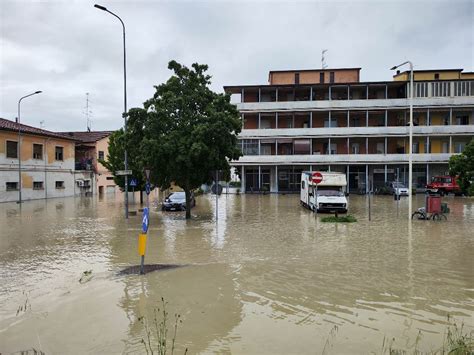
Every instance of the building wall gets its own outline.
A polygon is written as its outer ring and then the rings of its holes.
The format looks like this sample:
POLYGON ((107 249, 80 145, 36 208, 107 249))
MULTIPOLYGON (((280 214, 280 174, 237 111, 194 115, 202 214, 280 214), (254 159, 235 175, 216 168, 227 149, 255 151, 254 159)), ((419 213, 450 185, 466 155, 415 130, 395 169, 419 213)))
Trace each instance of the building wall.
POLYGON ((118 189, 113 179, 112 173, 107 170, 99 161, 99 151, 104 151, 104 159, 107 159, 108 151, 109 137, 106 137, 96 142, 96 166, 97 178, 96 184, 98 193, 116 193, 118 189))
MULTIPOLYGON (((64 140, 50 137, 22 134, 21 147, 20 153, 22 166, 22 199, 26 200, 59 197, 73 196, 75 192, 74 179, 74 142, 69 140, 64 140), (43 154, 42 159, 33 159, 33 144, 39 144, 43 145, 43 154), (63 160, 56 160, 55 151, 56 146, 63 147, 63 160), (33 188, 34 182, 43 182, 43 187, 37 190, 33 188), (64 181, 64 188, 56 188, 56 181, 64 181)), ((14 191, 7 191, 6 186, 8 182, 18 182, 18 158, 6 158, 6 140, 18 142, 18 137, 17 133, 6 131, 0 131, 0 202, 14 201, 18 200, 18 190, 14 191)))
MULTIPOLYGON (((454 80, 461 79, 460 71, 441 71, 419 72, 414 71, 414 81, 424 81, 435 80, 435 74, 439 74, 439 80, 454 80)), ((409 72, 404 72, 394 76, 393 79, 395 81, 409 81, 409 72)))
POLYGON ((271 72, 269 77, 269 81, 270 85, 290 85, 295 84, 295 74, 299 72, 299 84, 320 84, 320 73, 323 72, 324 74, 324 82, 329 84, 330 80, 330 73, 334 71, 334 83, 350 83, 359 81, 359 69, 338 69, 336 70, 325 70, 305 71, 271 72))

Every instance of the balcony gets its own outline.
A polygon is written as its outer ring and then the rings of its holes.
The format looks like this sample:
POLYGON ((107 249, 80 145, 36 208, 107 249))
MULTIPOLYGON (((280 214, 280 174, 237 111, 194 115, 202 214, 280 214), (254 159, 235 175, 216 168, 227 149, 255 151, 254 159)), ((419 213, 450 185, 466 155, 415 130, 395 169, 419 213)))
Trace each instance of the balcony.
MULTIPOLYGON (((404 163, 408 163, 408 154, 336 154, 332 155, 265 155, 243 156, 237 161, 232 161, 231 164, 235 166, 250 165, 289 165, 334 164, 369 164, 404 163)), ((452 154, 446 153, 438 154, 413 154, 413 163, 447 163, 452 154)))

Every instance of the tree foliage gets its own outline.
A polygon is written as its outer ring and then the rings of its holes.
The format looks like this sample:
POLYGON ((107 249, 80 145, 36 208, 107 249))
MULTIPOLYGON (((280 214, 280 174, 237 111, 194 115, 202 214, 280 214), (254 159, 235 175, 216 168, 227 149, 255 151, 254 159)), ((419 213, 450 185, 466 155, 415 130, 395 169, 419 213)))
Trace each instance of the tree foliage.
POLYGON ((473 197, 474 193, 474 139, 471 139, 470 143, 466 145, 464 151, 460 154, 451 156, 449 163, 449 170, 451 176, 458 176, 458 182, 460 186, 463 193, 473 197))
MULTIPOLYGON (((133 176, 137 181, 136 191, 144 191, 146 180, 144 174, 144 170, 143 161, 141 157, 140 145, 143 139, 143 127, 146 116, 142 109, 132 109, 128 112, 127 129, 127 133, 125 134, 123 129, 113 132, 109 139, 108 155, 105 160, 100 161, 114 176, 114 182, 124 191, 125 181, 124 176, 119 176, 115 175, 116 171, 125 169, 124 158, 125 147, 127 148, 128 164, 128 169, 132 170, 132 174, 129 178, 128 184, 133 176)), ((133 189, 129 187, 129 191, 133 189)))
POLYGON ((146 101, 143 109, 136 109, 135 114, 143 119, 143 140, 140 146, 144 164, 151 168, 152 181, 157 185, 163 188, 167 187, 173 182, 183 188, 186 194, 186 218, 190 218, 190 192, 212 179, 211 175, 214 170, 222 170, 224 175, 228 175, 230 170, 229 160, 235 160, 241 156, 241 152, 237 145, 237 137, 241 129, 241 120, 236 106, 230 103, 230 95, 214 93, 209 87, 211 77, 206 74, 208 66, 195 63, 191 69, 172 60, 167 67, 174 72, 167 82, 155 87, 155 93, 152 98, 146 101))

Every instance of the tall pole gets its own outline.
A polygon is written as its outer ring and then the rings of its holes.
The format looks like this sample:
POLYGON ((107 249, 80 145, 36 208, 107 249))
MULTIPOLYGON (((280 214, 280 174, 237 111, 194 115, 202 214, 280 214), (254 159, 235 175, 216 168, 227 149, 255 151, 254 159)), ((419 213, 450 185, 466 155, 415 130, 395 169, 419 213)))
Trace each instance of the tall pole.
POLYGON ((409 121, 410 119, 409 126, 409 175, 408 188, 409 192, 408 201, 409 206, 408 211, 408 220, 411 221, 412 209, 412 158, 413 150, 412 152, 413 144, 413 100, 414 96, 413 79, 414 81, 413 74, 413 64, 411 61, 407 61, 399 65, 392 67, 391 70, 394 70, 401 66, 406 65, 404 64, 409 64, 410 70, 410 91, 409 104, 410 116, 409 121))
POLYGON ((18 164, 18 184, 19 198, 17 203, 20 204, 22 203, 22 188, 21 167, 21 124, 20 115, 21 101, 26 98, 37 94, 39 94, 43 91, 37 91, 35 92, 27 95, 20 98, 18 102, 18 116, 17 120, 18 128, 18 142, 17 146, 18 150, 17 152, 18 164))
POLYGON ((410 114, 409 137, 409 145, 410 143, 409 152, 409 182, 408 186, 409 190, 409 205, 408 218, 411 222, 412 210, 412 175, 413 171, 412 170, 412 164, 413 132, 413 99, 414 95, 413 80, 413 65, 409 60, 410 72, 410 114))
MULTIPOLYGON (((96 4, 95 3, 94 7, 109 13, 115 17, 119 20, 122 26, 123 30, 123 63, 124 85, 124 109, 123 113, 124 121, 124 133, 126 138, 127 130, 127 116, 126 118, 127 110, 127 92, 126 69, 126 40, 125 27, 124 23, 120 17, 106 8, 100 5, 96 4)), ((128 175, 124 175, 125 198, 124 196, 125 202, 125 218, 128 219, 128 175)), ((128 156, 126 147, 125 145, 124 154, 124 167, 127 172, 128 169, 128 156)))

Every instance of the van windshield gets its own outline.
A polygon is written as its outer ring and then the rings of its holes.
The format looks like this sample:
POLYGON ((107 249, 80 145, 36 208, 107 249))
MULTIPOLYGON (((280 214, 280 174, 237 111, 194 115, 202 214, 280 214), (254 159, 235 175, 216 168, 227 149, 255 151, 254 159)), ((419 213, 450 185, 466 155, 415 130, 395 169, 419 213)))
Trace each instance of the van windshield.
POLYGON ((344 193, 340 187, 318 187, 318 189, 317 194, 320 196, 336 196, 338 197, 345 196, 344 193))

